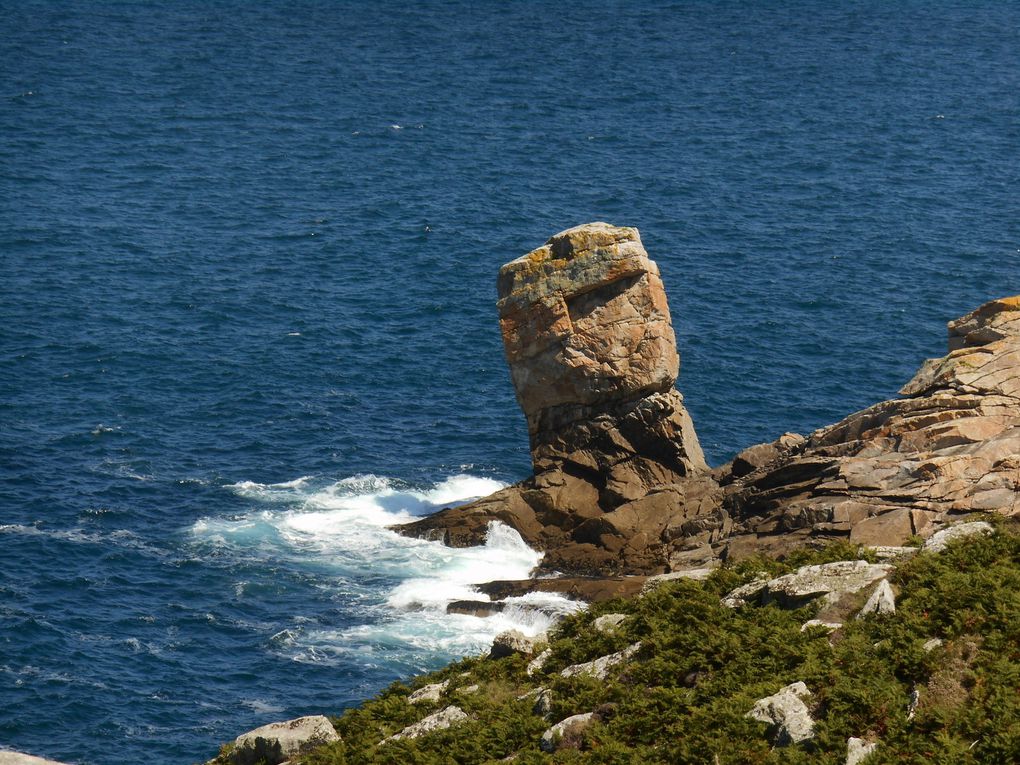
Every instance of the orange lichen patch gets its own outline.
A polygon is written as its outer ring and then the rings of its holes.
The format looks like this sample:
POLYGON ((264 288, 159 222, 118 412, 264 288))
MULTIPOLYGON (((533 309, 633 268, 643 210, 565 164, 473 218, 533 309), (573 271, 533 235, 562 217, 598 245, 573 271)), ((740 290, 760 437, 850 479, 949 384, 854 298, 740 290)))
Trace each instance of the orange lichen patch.
POLYGON ((1016 295, 991 301, 986 303, 964 318, 973 317, 984 317, 1007 311, 1016 311, 1020 310, 1020 295, 1016 295))

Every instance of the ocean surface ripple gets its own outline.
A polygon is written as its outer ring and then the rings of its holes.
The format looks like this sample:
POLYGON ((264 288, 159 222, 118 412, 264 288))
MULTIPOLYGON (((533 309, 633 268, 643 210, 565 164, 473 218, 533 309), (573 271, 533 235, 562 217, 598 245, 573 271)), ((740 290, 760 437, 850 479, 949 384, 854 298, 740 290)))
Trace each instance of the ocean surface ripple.
POLYGON ((1020 4, 995 2, 697 3, 590 0, 550 8, 533 2, 296 2, 64 3, 0 0, 0 704, 0 745, 83 765, 196 762, 240 732, 275 719, 342 710, 396 680, 479 650, 509 623, 534 631, 570 605, 555 599, 525 603, 489 621, 445 614, 445 604, 488 578, 524 576, 539 557, 506 528, 493 526, 485 549, 466 551, 396 536, 386 526, 515 481, 529 472, 526 430, 506 372, 494 307, 497 268, 566 227, 594 219, 638 226, 668 290, 683 361, 680 385, 712 463, 788 430, 804 433, 896 392, 924 358, 944 352, 945 322, 992 298, 1020 292, 1020 4))

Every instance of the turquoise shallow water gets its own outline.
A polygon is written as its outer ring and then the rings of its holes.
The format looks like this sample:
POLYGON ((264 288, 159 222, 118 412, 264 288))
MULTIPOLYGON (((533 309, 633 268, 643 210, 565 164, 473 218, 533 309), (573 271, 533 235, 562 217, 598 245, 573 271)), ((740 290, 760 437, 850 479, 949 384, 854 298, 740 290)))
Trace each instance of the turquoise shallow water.
POLYGON ((667 287, 683 360, 680 384, 712 462, 787 430, 807 432, 897 391, 924 357, 943 353, 945 322, 994 297, 1020 292, 1020 9, 1011 3, 577 3, 553 9, 538 3, 57 3, 0 1, 0 498, 0 744, 76 763, 194 762, 210 756, 221 741, 266 721, 352 705, 387 683, 484 646, 495 625, 442 617, 442 600, 482 578, 528 570, 533 554, 499 531, 484 551, 466 554, 394 539, 384 525, 522 477, 528 470, 526 435, 504 364, 494 307, 497 268, 570 225, 597 219, 638 227, 667 287))

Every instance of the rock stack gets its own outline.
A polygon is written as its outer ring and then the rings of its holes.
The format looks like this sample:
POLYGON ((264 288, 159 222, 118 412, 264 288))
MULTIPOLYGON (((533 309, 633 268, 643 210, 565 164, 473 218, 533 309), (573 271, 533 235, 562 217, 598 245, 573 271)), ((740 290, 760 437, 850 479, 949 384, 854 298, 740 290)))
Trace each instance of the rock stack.
POLYGON ((648 258, 636 229, 592 222, 554 235, 546 244, 502 267, 498 281, 500 326, 516 395, 527 419, 535 476, 466 507, 446 511, 401 528, 404 533, 441 538, 450 545, 479 544, 490 520, 498 519, 517 529, 528 543, 547 551, 545 566, 575 573, 602 573, 664 567, 659 541, 663 530, 686 503, 683 482, 708 470, 682 396, 674 387, 679 369, 679 358, 665 293, 656 265, 648 258))
POLYGON ((519 402, 527 419, 534 471, 533 477, 462 508, 448 509, 399 529, 402 533, 439 539, 455 547, 482 543, 490 521, 499 520, 517 529, 528 544, 546 552, 542 568, 572 575, 655 574, 690 570, 759 553, 779 555, 800 546, 842 539, 873 546, 898 546, 913 536, 928 537, 956 516, 973 512, 1020 513, 1020 296, 993 301, 949 325, 949 355, 927 361, 895 400, 881 402, 806 437, 791 433, 744 450, 731 462, 709 472, 682 397, 674 387, 680 364, 664 290, 655 265, 647 256, 636 229, 593 223, 567 230, 500 270, 498 307, 506 354, 519 402))

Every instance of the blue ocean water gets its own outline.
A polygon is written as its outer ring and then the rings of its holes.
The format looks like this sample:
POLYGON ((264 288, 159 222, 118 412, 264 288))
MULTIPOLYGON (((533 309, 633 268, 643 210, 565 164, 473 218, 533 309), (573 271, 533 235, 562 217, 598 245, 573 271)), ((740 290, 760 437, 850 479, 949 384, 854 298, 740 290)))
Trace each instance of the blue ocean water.
POLYGON ((593 219, 638 227, 667 287, 683 360, 680 383, 711 462, 790 429, 804 433, 896 392, 923 358, 944 352, 945 322, 994 297, 1020 293, 1020 4, 996 2, 579 2, 557 5, 534 2, 44 2, 0 0, 0 510, 0 745, 87 765, 198 762, 235 734, 272 720, 344 709, 390 682, 479 649, 506 623, 443 615, 443 603, 479 580, 523 574, 538 558, 504 529, 495 528, 485 550, 457 551, 393 536, 385 525, 523 477, 529 468, 526 433, 505 368, 494 308, 496 270, 561 229, 593 219))

